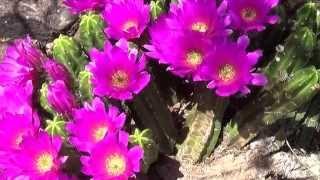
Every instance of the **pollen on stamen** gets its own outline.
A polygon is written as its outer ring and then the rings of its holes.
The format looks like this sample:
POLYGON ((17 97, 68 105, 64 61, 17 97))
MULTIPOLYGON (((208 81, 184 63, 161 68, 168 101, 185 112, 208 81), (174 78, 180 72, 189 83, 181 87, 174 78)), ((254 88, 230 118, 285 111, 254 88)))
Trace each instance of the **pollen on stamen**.
POLYGON ((208 25, 206 23, 202 22, 197 22, 192 24, 191 28, 193 31, 197 31, 203 33, 207 32, 208 28, 208 25))
POLYGON ((121 70, 116 71, 112 76, 111 79, 112 86, 118 89, 123 89, 127 87, 129 82, 129 77, 127 73, 121 70))
POLYGON ((106 163, 106 169, 108 174, 112 176, 117 176, 121 175, 125 172, 126 168, 126 163, 125 159, 122 155, 118 154, 113 154, 108 157, 107 156, 106 163))
POLYGON ((219 71, 219 75, 218 75, 221 80, 225 82, 229 82, 233 80, 235 78, 236 74, 236 72, 233 66, 229 64, 227 64, 223 66, 222 67, 219 71))
POLYGON ((43 153, 45 154, 42 154, 37 158, 36 163, 37 168, 40 173, 45 173, 51 170, 54 164, 52 155, 48 153, 43 153))
POLYGON ((99 127, 101 128, 97 128, 94 132, 94 138, 97 142, 98 141, 102 140, 105 136, 108 130, 106 127, 99 127))
POLYGON ((16 148, 17 146, 17 149, 23 140, 23 135, 22 134, 18 134, 15 139, 14 144, 16 148))
POLYGON ((123 30, 123 31, 127 31, 132 28, 137 28, 138 26, 137 22, 129 20, 130 21, 125 22, 122 27, 123 30))
POLYGON ((186 58, 187 64, 192 65, 190 66, 196 67, 200 65, 202 63, 203 59, 201 53, 194 51, 192 51, 188 53, 186 58))
POLYGON ((257 13, 255 9, 251 8, 245 8, 241 10, 241 16, 245 21, 250 22, 255 20, 257 16, 257 13))

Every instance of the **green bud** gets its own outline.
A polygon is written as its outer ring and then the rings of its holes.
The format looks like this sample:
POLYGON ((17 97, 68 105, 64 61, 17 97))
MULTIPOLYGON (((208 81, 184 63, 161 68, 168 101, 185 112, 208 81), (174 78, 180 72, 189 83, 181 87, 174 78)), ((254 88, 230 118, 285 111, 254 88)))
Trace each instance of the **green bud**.
POLYGON ((151 9, 151 13, 153 21, 154 20, 156 20, 159 16, 160 15, 164 12, 164 7, 165 3, 163 1, 159 0, 153 0, 155 1, 151 1, 150 5, 151 9))
POLYGON ((75 76, 82 70, 84 69, 84 66, 87 61, 87 60, 78 44, 72 37, 69 37, 64 35, 60 35, 59 38, 55 39, 53 43, 53 55, 55 59, 66 66, 71 73, 75 76))
POLYGON ((298 10, 297 15, 297 20, 295 24, 295 27, 300 27, 305 26, 310 28, 315 33, 318 35, 320 31, 320 9, 318 4, 314 2, 310 2, 306 3, 298 10))
POLYGON ((104 29, 105 25, 103 20, 101 16, 92 12, 90 12, 86 14, 81 16, 81 19, 79 27, 80 37, 80 42, 83 48, 88 52, 91 48, 96 47, 94 48, 102 49, 106 38, 104 33, 104 29))
POLYGON ((144 173, 148 172, 150 165, 157 161, 159 153, 159 149, 158 146, 153 139, 153 137, 152 133, 150 129, 146 129, 142 131, 138 130, 140 129, 135 129, 134 134, 130 136, 130 142, 135 145, 138 145, 142 147, 144 151, 143 166, 142 170, 143 170, 144 173))
POLYGON ((45 131, 49 133, 51 136, 58 135, 64 137, 66 137, 65 125, 66 123, 63 117, 58 115, 54 117, 53 120, 46 120, 47 127, 46 125, 45 131))
POLYGON ((79 93, 82 100, 85 101, 91 100, 93 97, 92 89, 91 78, 91 73, 87 71, 81 71, 78 78, 79 80, 79 93))
POLYGON ((290 75, 297 70, 307 65, 312 55, 313 51, 316 46, 316 37, 314 33, 307 27, 303 27, 298 29, 288 37, 286 41, 284 46, 279 46, 278 51, 275 57, 271 62, 265 69, 265 73, 270 80, 269 86, 272 86, 282 80, 284 76, 290 75))
POLYGON ((48 85, 47 83, 43 83, 41 88, 40 91, 39 101, 42 108, 48 112, 52 114, 54 114, 54 112, 50 106, 48 102, 47 96, 48 90, 48 85))

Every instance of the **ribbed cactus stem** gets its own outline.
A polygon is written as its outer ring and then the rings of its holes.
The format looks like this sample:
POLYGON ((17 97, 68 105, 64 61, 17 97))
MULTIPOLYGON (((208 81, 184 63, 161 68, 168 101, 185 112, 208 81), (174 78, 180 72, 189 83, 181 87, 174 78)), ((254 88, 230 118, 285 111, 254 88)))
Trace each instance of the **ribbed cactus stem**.
POLYGON ((269 83, 268 87, 272 87, 275 84, 279 83, 283 79, 287 78, 289 76, 298 69, 308 64, 309 61, 312 56, 313 51, 316 46, 316 38, 315 33, 306 27, 300 27, 287 38, 285 43, 281 50, 278 51, 274 58, 269 65, 265 68, 265 72, 268 76, 271 83, 269 83))
POLYGON ((156 141, 160 146, 160 151, 166 153, 172 153, 174 149, 174 142, 176 139, 178 134, 176 129, 174 123, 171 113, 166 105, 159 92, 155 83, 154 82, 150 82, 149 86, 140 94, 134 99, 130 106, 135 116, 135 120, 137 124, 143 128, 147 128, 152 131, 156 141))
POLYGON ((74 38, 63 35, 60 35, 59 38, 55 39, 53 43, 53 55, 55 59, 66 66, 69 71, 73 76, 73 78, 77 76, 80 71, 84 70, 85 64, 87 63, 87 59, 83 53, 79 45, 75 40, 74 38))
POLYGON ((291 113, 295 112, 298 109, 303 106, 310 101, 316 95, 319 81, 319 72, 313 66, 309 66, 311 67, 304 68, 295 72, 292 78, 288 80, 284 84, 282 88, 278 88, 274 87, 265 97, 269 97, 269 103, 261 103, 263 105, 259 105, 260 103, 255 102, 246 106, 240 111, 237 114, 234 118, 235 122, 239 123, 238 127, 239 135, 232 139, 231 138, 231 143, 241 147, 250 141, 254 137, 266 126, 274 123, 280 119, 289 117, 291 113), (256 108, 251 104, 257 104, 256 108), (250 110, 250 108, 254 108, 254 110, 250 110), (277 96, 276 93, 280 93, 277 96))
POLYGON ((87 71, 81 71, 79 74, 78 82, 79 92, 80 97, 82 101, 88 101, 92 100, 93 96, 93 94, 91 82, 91 73, 87 71))
POLYGON ((189 122, 189 131, 187 136, 185 140, 181 146, 180 146, 177 154, 177 158, 183 161, 187 161, 189 163, 196 163, 211 155, 216 145, 221 132, 221 122, 227 102, 229 100, 219 97, 215 96, 213 92, 209 90, 204 87, 198 87, 195 92, 194 103, 195 103, 192 109, 188 114, 186 118, 187 122, 189 122))
POLYGON ((89 12, 89 13, 82 15, 79 27, 79 39, 82 46, 87 52, 92 48, 95 48, 102 49, 105 41, 106 39, 104 32, 105 24, 102 18, 99 14, 95 14, 94 12, 89 12))

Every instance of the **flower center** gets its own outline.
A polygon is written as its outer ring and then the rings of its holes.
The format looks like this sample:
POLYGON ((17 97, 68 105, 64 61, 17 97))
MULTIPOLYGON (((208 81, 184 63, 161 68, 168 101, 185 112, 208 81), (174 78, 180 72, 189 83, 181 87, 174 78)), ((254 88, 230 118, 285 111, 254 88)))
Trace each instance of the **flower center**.
POLYGON ((197 23, 193 23, 191 28, 193 31, 197 31, 203 33, 207 31, 208 29, 208 25, 206 23, 202 22, 195 22, 197 23))
POLYGON ((94 139, 97 141, 101 141, 105 136, 108 130, 106 127, 101 127, 97 128, 94 132, 94 139))
POLYGON ((108 174, 112 176, 118 176, 124 173, 126 169, 126 162, 124 157, 123 156, 123 155, 118 154, 114 154, 108 157, 107 156, 106 163, 106 169, 108 174))
POLYGON ((123 24, 123 31, 128 31, 132 28, 137 28, 138 25, 137 24, 135 21, 130 20, 126 22, 123 24))
POLYGON ((127 87, 129 82, 129 78, 127 73, 121 70, 119 70, 115 72, 112 76, 112 86, 119 89, 123 89, 127 87))
POLYGON ((54 164, 53 163, 53 159, 52 155, 48 153, 43 153, 45 154, 40 155, 37 160, 36 162, 37 168, 40 173, 45 173, 51 170, 54 164))
POLYGON ((199 52, 193 51, 192 51, 188 53, 187 54, 186 60, 188 64, 194 67, 196 67, 201 64, 203 59, 202 60, 202 56, 199 52))
POLYGON ((241 16, 245 21, 250 22, 256 19, 257 15, 257 13, 255 9, 253 8, 245 8, 241 10, 241 16))
POLYGON ((222 81, 227 82, 228 82, 234 79, 236 74, 236 72, 233 66, 229 64, 227 64, 223 66, 219 71, 219 77, 222 81))

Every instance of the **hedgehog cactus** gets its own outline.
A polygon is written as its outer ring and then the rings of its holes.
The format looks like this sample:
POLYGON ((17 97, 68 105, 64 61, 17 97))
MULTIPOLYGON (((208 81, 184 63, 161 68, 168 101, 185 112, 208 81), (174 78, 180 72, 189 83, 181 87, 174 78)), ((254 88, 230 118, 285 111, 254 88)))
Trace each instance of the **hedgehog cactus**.
POLYGON ((92 12, 90 12, 80 17, 82 18, 81 19, 79 27, 79 40, 83 48, 88 52, 91 48, 95 48, 102 49, 105 41, 106 39, 104 32, 105 23, 104 22, 101 16, 92 12))
POLYGON ((315 2, 309 2, 305 4, 298 10, 297 22, 296 20, 295 26, 306 26, 313 30, 316 34, 317 36, 320 32, 320 13, 319 4, 315 2))
POLYGON ((218 137, 220 136, 221 128, 221 122, 225 109, 228 100, 216 96, 209 90, 205 88, 197 88, 194 99, 195 103, 193 107, 189 113, 187 113, 186 118, 187 122, 189 122, 189 131, 186 139, 183 143, 179 148, 177 155, 177 159, 191 163, 196 163, 209 156, 213 151, 217 143, 218 137))
POLYGON ((79 72, 84 69, 84 66, 87 61, 86 57, 84 56, 82 51, 79 45, 74 38, 63 35, 60 35, 59 38, 55 39, 53 43, 53 55, 55 59, 66 66, 68 70, 72 73, 75 78, 79 72))

